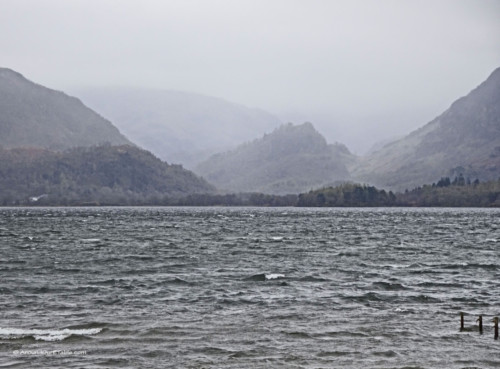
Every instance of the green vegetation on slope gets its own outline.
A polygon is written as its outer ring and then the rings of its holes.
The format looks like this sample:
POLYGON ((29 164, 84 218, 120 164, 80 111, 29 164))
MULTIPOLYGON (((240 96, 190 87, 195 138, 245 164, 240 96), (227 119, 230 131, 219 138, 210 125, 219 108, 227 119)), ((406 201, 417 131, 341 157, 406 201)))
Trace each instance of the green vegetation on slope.
POLYGON ((145 205, 168 206, 253 206, 346 207, 500 207, 500 180, 481 183, 477 180, 471 181, 460 175, 451 180, 447 177, 431 185, 425 185, 402 193, 380 190, 372 186, 348 183, 333 187, 326 187, 300 194, 278 195, 251 193, 217 194, 212 187, 181 167, 164 163, 147 152, 129 146, 115 147, 106 146, 94 148, 79 148, 61 154, 42 150, 24 149, 0 150, 0 205, 145 205))
POLYGON ((163 197, 173 198, 195 193, 213 192, 214 188, 202 179, 178 165, 170 165, 160 160, 147 151, 131 146, 115 146, 106 145, 96 147, 71 149, 63 152, 54 152, 42 149, 20 149, 0 150, 0 205, 11 205, 35 203, 49 205, 74 205, 87 203, 100 204, 133 205, 159 202, 163 197))

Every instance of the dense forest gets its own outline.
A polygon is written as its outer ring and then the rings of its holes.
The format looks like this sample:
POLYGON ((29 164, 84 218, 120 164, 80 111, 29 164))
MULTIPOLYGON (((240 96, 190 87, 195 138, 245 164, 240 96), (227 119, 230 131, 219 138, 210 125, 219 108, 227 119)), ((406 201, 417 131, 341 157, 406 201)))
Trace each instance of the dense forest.
POLYGON ((0 206, 33 204, 48 205, 136 205, 148 203, 152 204, 157 203, 166 196, 176 198, 195 193, 206 193, 215 192, 214 188, 205 181, 178 165, 170 165, 160 160, 150 153, 133 146, 124 145, 120 146, 103 145, 94 147, 86 147, 71 149, 61 152, 55 152, 43 149, 20 149, 0 150, 0 206))
POLYGON ((381 206, 450 207, 500 207, 500 180, 481 183, 477 180, 472 181, 460 175, 452 180, 448 177, 440 179, 436 184, 420 186, 410 191, 399 193, 387 192, 371 186, 355 184, 348 184, 316 190, 298 196, 297 206, 330 207, 358 207, 362 206, 371 207, 381 206))

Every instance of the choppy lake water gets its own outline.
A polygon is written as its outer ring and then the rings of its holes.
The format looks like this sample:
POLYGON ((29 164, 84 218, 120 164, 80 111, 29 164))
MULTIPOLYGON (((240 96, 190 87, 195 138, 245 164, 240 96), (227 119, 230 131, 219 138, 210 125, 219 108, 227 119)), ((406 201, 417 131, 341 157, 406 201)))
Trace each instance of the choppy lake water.
POLYGON ((492 317, 500 315, 500 209, 344 209, 176 208, 0 208, 0 367, 101 368, 485 368, 500 367, 500 341, 494 341, 492 317), (473 328, 478 314, 484 314, 484 334, 473 328), (467 331, 461 333, 459 313, 465 311, 467 331))

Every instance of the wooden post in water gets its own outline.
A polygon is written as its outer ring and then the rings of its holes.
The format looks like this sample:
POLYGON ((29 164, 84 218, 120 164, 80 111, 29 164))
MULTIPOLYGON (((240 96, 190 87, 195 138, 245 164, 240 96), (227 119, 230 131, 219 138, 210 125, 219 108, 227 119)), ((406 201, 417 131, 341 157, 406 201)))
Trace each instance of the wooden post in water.
POLYGON ((478 320, 477 318, 477 322, 479 322, 479 333, 482 334, 483 332, 483 326, 482 315, 479 315, 478 320))
POLYGON ((499 319, 500 318, 496 317, 493 319, 494 325, 494 339, 497 340, 499 336, 499 331, 498 327, 499 319))
POLYGON ((461 321, 460 330, 463 331, 464 329, 464 314, 462 311, 460 314, 460 323, 461 321))

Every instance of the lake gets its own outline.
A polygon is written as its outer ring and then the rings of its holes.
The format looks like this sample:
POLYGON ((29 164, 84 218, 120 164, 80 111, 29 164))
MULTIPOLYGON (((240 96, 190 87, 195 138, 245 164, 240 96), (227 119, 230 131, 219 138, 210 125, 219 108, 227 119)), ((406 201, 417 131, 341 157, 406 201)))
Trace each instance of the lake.
POLYGON ((440 209, 376 208, 364 209, 252 208, 0 208, 0 367, 105 368, 500 368, 500 341, 494 339, 492 318, 500 315, 500 209, 440 209), (478 333, 476 319, 483 314, 484 334, 478 333), (465 331, 460 331, 460 311, 465 313, 465 331))

